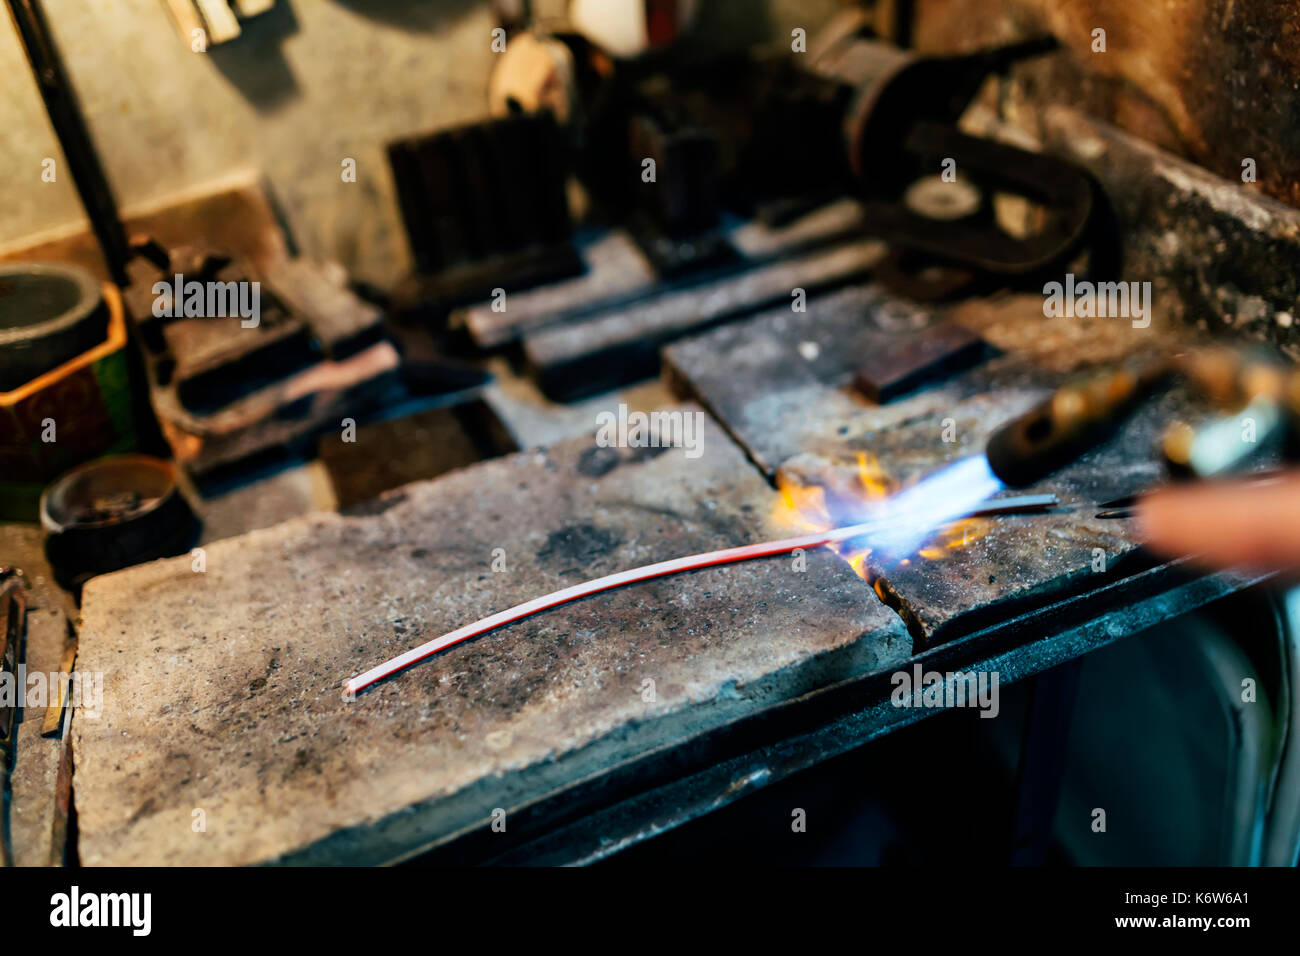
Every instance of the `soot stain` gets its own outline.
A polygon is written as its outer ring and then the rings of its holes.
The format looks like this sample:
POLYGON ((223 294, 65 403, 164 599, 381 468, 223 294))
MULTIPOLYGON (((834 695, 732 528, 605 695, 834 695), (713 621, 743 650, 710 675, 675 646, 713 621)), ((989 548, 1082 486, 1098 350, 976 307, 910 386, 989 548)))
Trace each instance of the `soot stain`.
POLYGON ((629 461, 636 463, 644 462, 652 460, 667 452, 671 446, 664 444, 656 445, 644 445, 633 448, 629 456, 629 461))
POLYGON ((127 822, 128 826, 141 820, 158 812, 154 798, 150 796, 131 816, 127 822))
POLYGON ((579 524, 550 533, 544 546, 536 552, 536 558, 545 561, 563 560, 584 563, 597 559, 617 547, 622 541, 622 536, 611 530, 599 528, 589 524, 579 524))
POLYGON ((576 468, 581 474, 593 478, 600 478, 617 468, 620 463, 620 455, 616 448, 604 446, 592 446, 584 451, 579 457, 576 468))
POLYGON ((407 494, 404 490, 384 493, 375 498, 366 500, 341 509, 340 513, 346 516, 355 517, 375 516, 382 514, 407 500, 407 494))

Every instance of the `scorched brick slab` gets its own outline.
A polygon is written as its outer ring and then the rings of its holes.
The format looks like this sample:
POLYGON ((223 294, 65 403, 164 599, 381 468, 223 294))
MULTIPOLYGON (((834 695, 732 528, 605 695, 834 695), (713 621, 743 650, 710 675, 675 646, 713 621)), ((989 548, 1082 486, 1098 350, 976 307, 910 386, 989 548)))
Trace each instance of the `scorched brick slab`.
POLYGON ((604 448, 587 439, 513 455, 396 490, 362 516, 312 515, 208 546, 202 574, 184 556, 94 579, 86 588, 79 668, 105 673, 103 716, 73 722, 81 857, 86 864, 240 864, 262 862, 376 862, 396 858, 621 761, 843 677, 893 666, 911 652, 903 624, 840 559, 824 550, 808 554, 803 574, 788 557, 714 568, 617 590, 553 610, 448 650, 346 703, 341 686, 353 674, 445 631, 556 588, 648 562, 762 539, 779 531, 767 525, 774 493, 721 430, 706 420, 698 459, 682 448, 604 448), (497 548, 507 570, 491 570, 497 548))

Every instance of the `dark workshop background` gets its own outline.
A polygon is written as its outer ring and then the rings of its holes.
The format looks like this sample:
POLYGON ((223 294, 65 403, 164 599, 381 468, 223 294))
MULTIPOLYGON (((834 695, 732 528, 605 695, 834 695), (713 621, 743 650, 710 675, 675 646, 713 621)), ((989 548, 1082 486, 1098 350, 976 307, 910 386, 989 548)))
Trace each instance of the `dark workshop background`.
MULTIPOLYGON (((487 117, 487 81, 492 64, 491 31, 497 24, 489 3, 466 0, 283 0, 248 24, 238 41, 193 54, 158 0, 47 0, 44 8, 119 205, 127 221, 186 196, 213 193, 261 173, 302 255, 339 260, 354 278, 388 287, 411 268, 383 146, 395 138, 487 117), (347 156, 357 160, 357 182, 341 183, 340 162, 347 156)), ((63 258, 87 225, 69 174, 41 183, 42 159, 62 157, 16 35, 7 19, 0 35, 0 69, 6 95, 0 100, 0 151, 7 172, 0 184, 0 256, 63 258)), ((709 0, 701 11, 699 35, 742 47, 803 25, 811 33, 841 6, 834 0, 709 0)), ((75 247, 96 256, 88 237, 75 247)))
MULTIPOLYGON (((410 262, 382 146, 396 137, 485 117, 493 15, 488 3, 459 0, 284 0, 248 25, 239 41, 193 54, 158 0, 46 0, 46 10, 113 188, 128 220, 189 195, 212 193, 262 174, 301 254, 338 260, 357 278, 388 287, 408 270, 410 262), (341 183, 338 164, 346 156, 358 161, 357 183, 341 183)), ((1051 30, 1071 55, 1021 67, 1009 112, 1017 95, 1074 103, 1233 179, 1244 155, 1258 160, 1261 191, 1294 204, 1300 197, 1300 100, 1294 95, 1300 74, 1300 4, 1273 0, 1195 0, 1162 6, 1156 30, 1149 4, 1120 0, 882 0, 877 18, 889 33, 908 32, 922 50, 966 50, 1051 30), (1091 52, 1091 27, 1103 19, 1109 26, 1107 54, 1091 52), (913 7, 912 27, 896 26, 913 7)), ((0 185, 0 257, 96 257, 70 177, 41 183, 42 159, 61 156, 14 32, 0 29, 0 151, 7 172, 0 185)), ((810 36, 845 4, 836 0, 709 0, 701 5, 694 42, 742 47, 804 27, 810 36)))
MULTIPOLYGON (((202 233, 219 242, 244 233, 263 235, 270 212, 282 221, 297 254, 340 262, 354 279, 389 289, 412 269, 384 145, 396 139, 487 117, 491 30, 498 24, 489 3, 470 0, 280 0, 235 42, 193 54, 158 0, 44 0, 44 6, 110 183, 128 223, 139 223, 161 209, 183 219, 186 200, 226 194, 234 198, 205 208, 202 233), (357 182, 341 181, 340 161, 356 160, 357 182), (265 185, 273 211, 248 197, 265 185)), ((1067 54, 1016 67, 1014 82, 987 91, 1008 121, 1030 127, 1042 113, 1023 104, 1066 103, 1103 118, 1235 182, 1244 156, 1258 162, 1259 182, 1246 188, 1300 206, 1300 2, 1296 0, 1187 0, 1165 4, 1127 0, 883 0, 875 6, 881 33, 925 51, 965 51, 1052 31, 1067 54), (1108 24, 1107 52, 1092 52, 1092 30, 1099 21, 1108 24)), ((999 768, 1014 765, 1017 721, 988 722, 961 713, 929 721, 913 737, 883 740, 628 854, 627 864, 699 857, 778 859, 785 862, 924 862, 950 854, 953 845, 990 853, 1006 843, 1008 790, 999 768), (819 822, 810 845, 790 843, 790 807, 806 808, 819 822)), ((1186 630, 1175 630, 1091 657, 1082 679, 1097 712, 1081 711, 1071 745, 1072 773, 1064 813, 1083 820, 1091 806, 1089 786, 1133 780, 1133 795, 1162 808, 1155 832, 1117 830, 1103 862, 1198 862, 1215 854, 1213 823, 1188 794, 1210 793, 1227 772, 1198 753, 1178 766, 1197 766, 1199 776, 1177 777, 1172 745, 1134 752, 1131 766, 1116 758, 1131 736, 1131 714, 1110 707, 1115 674, 1131 677, 1128 698, 1151 702, 1144 719, 1154 739, 1176 741, 1187 726, 1211 725, 1218 699, 1198 684, 1177 705, 1139 682, 1143 674, 1162 673, 1184 692, 1193 680, 1166 664, 1186 630)), ((0 27, 0 158, 0 258, 78 259, 103 271, 71 179, 13 29, 0 27), (42 161, 57 158, 58 180, 41 182, 42 161)), ((787 42, 796 26, 812 35, 846 4, 841 0, 703 0, 690 42, 718 47, 787 42)), ((272 523, 288 506, 262 492, 212 503, 204 520, 227 533, 272 523)), ((1008 715, 1025 708, 1022 687, 1007 690, 1008 715)), ((1083 846, 1068 846, 1071 859, 1094 863, 1083 846)), ((576 409, 585 428, 591 410, 576 409)))

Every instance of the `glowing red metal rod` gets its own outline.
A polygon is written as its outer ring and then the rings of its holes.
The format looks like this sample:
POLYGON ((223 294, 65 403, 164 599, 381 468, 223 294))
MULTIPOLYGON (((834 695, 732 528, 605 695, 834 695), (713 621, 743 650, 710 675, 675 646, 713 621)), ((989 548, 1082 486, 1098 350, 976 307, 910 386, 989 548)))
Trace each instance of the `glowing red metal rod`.
MULTIPOLYGON (((631 583, 705 567, 786 553, 854 539, 904 523, 896 519, 864 523, 792 538, 724 549, 661 562, 612 574, 548 594, 456 629, 387 661, 349 680, 345 686, 346 693, 351 695, 421 660, 463 641, 544 610, 584 597, 631 583)), ((1038 509, 1055 505, 1056 499, 1053 494, 989 501, 986 508, 970 511, 972 515, 1038 509)))
POLYGON ((808 549, 861 536, 879 529, 882 523, 876 522, 816 533, 794 538, 724 549, 665 561, 608 575, 554 592, 508 609, 452 631, 404 653, 349 680, 346 685, 347 693, 352 694, 437 652, 501 626, 555 606, 623 585, 700 568, 791 552, 800 548, 808 549))

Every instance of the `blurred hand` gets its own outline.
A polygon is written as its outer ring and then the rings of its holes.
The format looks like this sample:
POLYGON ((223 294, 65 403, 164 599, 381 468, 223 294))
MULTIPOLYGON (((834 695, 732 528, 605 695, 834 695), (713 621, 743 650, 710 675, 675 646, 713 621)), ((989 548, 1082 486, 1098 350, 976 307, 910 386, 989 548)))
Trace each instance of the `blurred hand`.
POLYGON ((1300 570, 1300 470, 1265 481, 1238 481, 1212 482, 1161 489, 1142 497, 1137 509, 1138 524, 1150 551, 1170 557, 1192 555, 1201 564, 1218 569, 1236 567, 1264 570, 1300 570))

